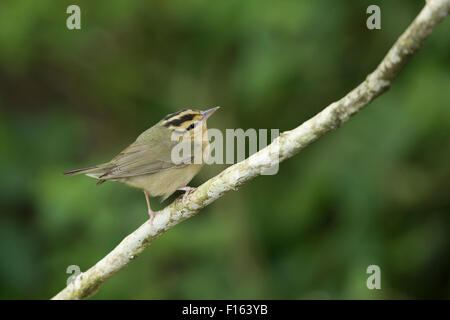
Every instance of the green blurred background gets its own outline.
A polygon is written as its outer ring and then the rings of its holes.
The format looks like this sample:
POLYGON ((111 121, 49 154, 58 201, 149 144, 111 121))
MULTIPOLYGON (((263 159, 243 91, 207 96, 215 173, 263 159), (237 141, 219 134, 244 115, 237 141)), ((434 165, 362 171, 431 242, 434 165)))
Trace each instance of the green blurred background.
MULTIPOLYGON (((208 123, 213 128, 278 128, 282 131, 295 127, 356 86, 373 70, 399 35, 419 12, 425 1, 274 1, 265 0, 191 1, 89 1, 13 0, 0 2, 0 298, 50 298, 66 285, 68 265, 77 265, 85 272, 148 218, 143 193, 117 183, 106 183, 98 188, 90 177, 62 177, 62 171, 104 162, 131 143, 138 135, 165 115, 181 108, 223 106, 208 123), (66 6, 75 3, 81 6, 82 30, 70 31, 66 28, 66 6), (366 8, 371 4, 381 5, 382 30, 366 29, 366 8)), ((295 157, 281 164, 278 175, 256 178, 237 192, 232 192, 160 237, 135 261, 109 280, 93 299, 293 299, 316 298, 348 299, 413 298, 450 298, 450 37, 450 21, 444 21, 432 34, 420 52, 406 66, 389 91, 335 132, 328 134, 295 157), (382 290, 366 289, 366 267, 372 264, 380 265, 382 290)), ((205 167, 190 185, 199 185, 225 168, 225 164, 205 167)), ((168 204, 171 200, 161 204, 152 202, 157 210, 168 204)))

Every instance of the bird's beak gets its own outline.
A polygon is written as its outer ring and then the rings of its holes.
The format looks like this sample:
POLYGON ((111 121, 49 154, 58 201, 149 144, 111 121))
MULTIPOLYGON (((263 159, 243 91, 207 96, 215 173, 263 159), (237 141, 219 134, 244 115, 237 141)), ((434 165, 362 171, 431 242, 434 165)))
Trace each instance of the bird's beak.
POLYGON ((220 108, 219 106, 203 111, 201 111, 202 116, 203 116, 202 120, 205 120, 209 118, 214 112, 220 108))

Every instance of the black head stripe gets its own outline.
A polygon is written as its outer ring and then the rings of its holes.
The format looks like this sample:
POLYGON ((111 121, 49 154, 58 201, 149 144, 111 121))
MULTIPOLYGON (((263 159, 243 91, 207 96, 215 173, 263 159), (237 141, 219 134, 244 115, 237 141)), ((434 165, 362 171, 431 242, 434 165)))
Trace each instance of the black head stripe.
POLYGON ((178 115, 183 112, 187 111, 189 109, 183 109, 181 110, 180 110, 174 113, 168 115, 163 119, 165 120, 169 120, 169 119, 174 117, 178 115))
POLYGON ((191 113, 183 115, 181 117, 173 119, 165 124, 166 127, 173 126, 178 127, 184 122, 192 120, 195 116, 195 114, 191 113))

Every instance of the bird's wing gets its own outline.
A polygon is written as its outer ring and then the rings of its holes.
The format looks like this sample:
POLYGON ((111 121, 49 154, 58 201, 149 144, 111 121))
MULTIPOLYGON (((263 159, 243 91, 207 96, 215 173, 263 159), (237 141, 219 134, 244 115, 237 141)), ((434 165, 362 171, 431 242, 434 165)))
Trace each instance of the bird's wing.
MULTIPOLYGON (((143 140, 140 136, 136 141, 124 150, 109 162, 111 168, 102 175, 98 177, 101 180, 108 180, 135 176, 153 173, 169 168, 186 166, 186 164, 182 163, 177 164, 172 161, 171 156, 172 148, 179 142, 173 142, 168 139, 158 139, 159 137, 150 140, 144 137, 143 140)), ((191 156, 186 156, 186 158, 181 161, 187 163, 187 160, 191 160, 191 156)))

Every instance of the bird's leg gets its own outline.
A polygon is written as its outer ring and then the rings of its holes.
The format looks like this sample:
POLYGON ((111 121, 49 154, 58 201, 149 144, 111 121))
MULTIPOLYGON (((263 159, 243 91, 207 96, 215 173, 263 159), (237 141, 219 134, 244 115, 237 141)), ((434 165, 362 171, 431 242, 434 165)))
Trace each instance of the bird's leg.
POLYGON ((184 187, 179 188, 176 190, 185 191, 184 196, 183 194, 182 202, 184 203, 188 195, 193 191, 197 189, 198 188, 186 186, 184 187))
POLYGON ((152 225, 152 222, 155 215, 155 212, 151 209, 149 197, 148 193, 145 189, 144 192, 148 208, 148 212, 150 217, 150 225, 152 225))

